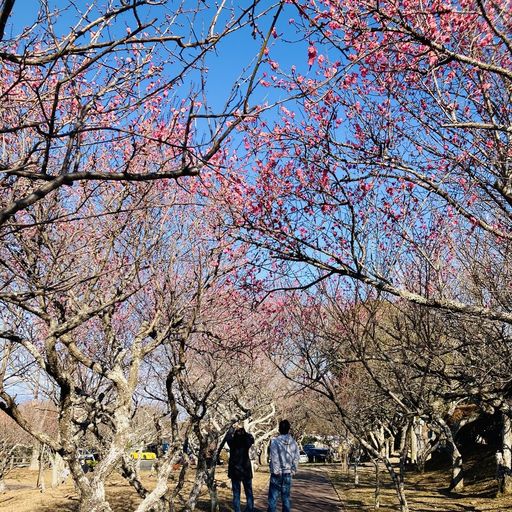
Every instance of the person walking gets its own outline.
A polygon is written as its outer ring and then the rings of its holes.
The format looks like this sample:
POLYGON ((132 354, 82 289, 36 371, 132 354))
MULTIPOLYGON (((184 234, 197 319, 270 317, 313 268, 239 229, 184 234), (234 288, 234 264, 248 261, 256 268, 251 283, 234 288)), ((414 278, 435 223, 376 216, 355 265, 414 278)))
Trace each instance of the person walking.
POLYGON ((282 512, 290 512, 291 508, 290 494, 291 490, 292 477, 297 471, 300 453, 299 448, 296 442, 290 434, 290 425, 289 421, 285 419, 279 423, 279 436, 273 439, 271 442, 269 451, 270 455, 270 479, 268 499, 268 512, 276 512, 277 502, 280 495, 282 504, 282 512))
POLYGON ((224 441, 229 445, 230 453, 228 467, 228 476, 231 480, 232 484, 233 502, 234 512, 241 512, 241 487, 243 483, 246 500, 246 505, 245 512, 254 512, 254 502, 252 484, 253 473, 251 461, 249 455, 249 449, 254 443, 254 437, 250 434, 241 426, 237 428, 232 427, 228 432, 224 441))

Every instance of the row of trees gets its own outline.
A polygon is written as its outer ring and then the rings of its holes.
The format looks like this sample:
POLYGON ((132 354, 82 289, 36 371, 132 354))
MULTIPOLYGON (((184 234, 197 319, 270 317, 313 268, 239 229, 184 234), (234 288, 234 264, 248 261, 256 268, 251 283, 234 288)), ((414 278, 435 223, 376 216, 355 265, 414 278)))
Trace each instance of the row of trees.
POLYGON ((233 224, 244 228, 240 237, 255 247, 255 263, 266 268, 275 289, 302 290, 298 298, 291 299, 290 329, 279 334, 284 373, 301 385, 313 388, 330 400, 342 422, 376 460, 384 460, 395 483, 402 510, 407 510, 403 478, 389 463, 384 444, 402 431, 402 463, 412 444, 423 443, 427 454, 442 440, 450 445, 454 464, 451 488, 462 488, 461 458, 454 439, 461 421, 450 421, 457 406, 468 405, 499 416, 503 431, 500 456, 501 492, 511 492, 512 456, 510 382, 511 266, 510 262, 511 214, 511 113, 512 16, 504 3, 480 1, 448 2, 293 2, 298 14, 293 24, 308 43, 309 75, 275 66, 276 80, 267 86, 302 92, 303 96, 281 108, 281 116, 246 128, 244 135, 250 154, 241 159, 239 203, 231 207, 233 224), (426 423, 434 434, 429 440, 418 439, 419 422, 426 423))
POLYGON ((376 464, 384 463, 395 486, 402 511, 408 511, 405 470, 407 463, 413 463, 419 471, 424 471, 426 461, 441 448, 450 455, 452 467, 451 479, 446 486, 453 492, 464 492, 463 438, 457 436, 464 426, 487 417, 488 426, 474 432, 470 442, 473 449, 481 442, 498 452, 498 493, 510 494, 511 429, 508 405, 510 400, 510 341, 506 326, 490 322, 476 321, 470 317, 431 309, 405 302, 389 301, 362 284, 351 290, 338 286, 327 287, 325 283, 320 288, 309 292, 305 301, 304 292, 288 301, 286 320, 273 334, 276 338, 272 358, 283 374, 299 388, 305 388, 319 395, 318 403, 339 427, 341 432, 347 430, 349 442, 359 444, 376 464), (398 467, 393 461, 397 455, 400 461, 398 467), (358 297, 354 303, 354 290, 358 297))
POLYGON ((266 341, 262 334, 264 325, 271 325, 275 313, 271 306, 253 310, 250 297, 235 286, 237 274, 243 266, 244 254, 220 238, 219 211, 206 204, 197 205, 198 195, 152 183, 120 188, 115 196, 111 186, 94 185, 94 201, 82 205, 74 220, 65 224, 46 222, 60 205, 44 200, 34 209, 34 227, 15 232, 3 251, 4 270, 3 323, 12 327, 3 333, 1 408, 38 442, 66 460, 80 493, 82 510, 109 510, 104 491, 105 480, 119 468, 143 499, 137 510, 170 509, 182 498, 186 464, 174 490, 167 485, 174 464, 188 460, 184 446, 193 446, 197 459, 194 487, 186 500, 187 511, 194 508, 204 482, 212 494, 212 509, 216 509, 215 478, 216 450, 229 426, 238 420, 247 420, 261 443, 274 428, 277 401, 287 387, 277 383, 263 358, 266 341), (170 448, 155 466, 157 485, 151 492, 144 487, 128 452, 144 443, 170 444, 170 448), (22 401, 34 394, 54 405, 55 433, 32 419, 22 401), (80 458, 83 449, 97 449, 101 457, 91 476, 87 474, 80 458))
POLYGON ((120 472, 141 496, 137 511, 194 509, 204 483, 210 491, 212 511, 218 509, 215 485, 216 450, 228 428, 237 420, 246 420, 254 429, 258 443, 264 442, 273 428, 281 386, 276 385, 263 359, 261 325, 272 321, 273 308, 251 309, 251 295, 236 285, 237 275, 245 264, 245 251, 223 237, 223 214, 208 193, 217 172, 227 164, 225 141, 245 116, 254 113, 251 96, 268 37, 275 21, 275 10, 256 1, 238 5, 139 0, 94 4, 41 2, 39 13, 22 28, 21 7, 14 1, 0 2, 1 65, 0 114, 0 238, 0 298, 1 304, 0 409, 30 436, 26 444, 44 448, 65 461, 79 493, 80 511, 111 511, 105 492, 105 482, 114 471, 120 472), (253 33, 253 54, 242 66, 222 98, 210 96, 215 90, 208 77, 208 68, 239 33, 253 33), (129 451, 148 443, 170 445, 155 465, 156 484, 152 490, 145 488, 129 451), (187 447, 192 447, 197 459, 191 488, 184 488, 188 465, 187 447), (95 450, 101 455, 92 473, 80 458, 84 450, 95 450), (34 408, 51 410, 51 427, 34 419, 34 408), (183 465, 179 476, 169 485, 170 473, 178 462, 183 465))
POLYGON ((249 2, 241 5, 135 0, 88 6, 73 1, 64 7, 44 0, 37 16, 21 29, 15 0, 0 1, 0 106, 0 299, 1 303, 0 406, 20 427, 67 462, 80 495, 81 510, 109 511, 104 489, 106 478, 119 468, 142 498, 137 510, 170 510, 182 496, 183 478, 171 490, 167 477, 189 441, 199 454, 194 485, 184 504, 192 511, 204 482, 216 507, 213 448, 231 423, 239 419, 263 423, 261 438, 268 436, 267 420, 276 412, 276 378, 262 356, 268 352, 287 378, 322 395, 340 423, 377 460, 384 460, 395 483, 403 511, 407 510, 403 473, 390 464, 385 445, 401 432, 402 463, 413 442, 429 450, 441 439, 453 447, 453 488, 463 484, 451 412, 462 403, 500 414, 503 427, 502 491, 510 490, 511 458, 510 346, 511 302, 511 101, 512 18, 506 2, 324 1, 249 2), (143 412, 154 419, 153 435, 170 442, 171 449, 158 461, 156 489, 146 490, 126 452, 138 441, 136 421, 143 412), (226 51, 242 41, 254 51, 221 98, 209 73, 226 51), (27 418, 22 403, 34 394, 52 402, 57 411, 57 436, 27 418), (79 460, 80 448, 93 443, 103 455, 93 474, 85 474, 79 460), (427 423, 436 436, 422 440, 419 423, 427 423), (290 49, 297 50, 297 62, 289 66, 290 49))

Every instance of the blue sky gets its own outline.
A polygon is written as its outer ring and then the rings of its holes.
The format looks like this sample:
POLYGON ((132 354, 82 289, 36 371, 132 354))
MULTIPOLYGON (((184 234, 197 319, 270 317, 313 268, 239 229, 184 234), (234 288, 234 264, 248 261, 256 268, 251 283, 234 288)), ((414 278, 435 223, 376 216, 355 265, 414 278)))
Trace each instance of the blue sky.
MULTIPOLYGON (((215 53, 211 52, 206 61, 209 69, 207 85, 210 105, 217 109, 221 109, 236 79, 242 74, 244 69, 252 64, 261 44, 261 39, 252 37, 252 27, 246 27, 220 42, 215 53)), ((271 56, 273 60, 278 61, 285 72, 289 72, 292 65, 296 65, 300 73, 307 73, 307 42, 297 40, 294 27, 289 20, 298 16, 292 5, 285 5, 277 24, 277 33, 283 36, 276 39, 271 38, 271 56)), ((27 1, 18 0, 15 4, 13 12, 6 28, 6 37, 18 34, 23 28, 31 25, 36 20, 40 2, 35 0, 27 1)), ((187 0, 184 5, 190 11, 181 18, 182 22, 173 26, 173 33, 180 32, 188 39, 191 30, 186 24, 191 20, 194 28, 200 34, 208 24, 213 12, 207 11, 198 16, 192 15, 197 2, 187 0)), ((54 26, 58 34, 66 34, 77 21, 78 14, 73 8, 62 9, 69 4, 66 0, 49 0, 50 11, 61 10, 54 26)), ((139 9, 138 14, 143 23, 154 18, 158 18, 158 22, 165 21, 165 17, 173 14, 172 8, 176 2, 168 2, 168 6, 139 9)), ((266 33, 276 10, 275 3, 265 0, 258 9, 270 8, 270 12, 259 22, 258 27, 262 33, 266 33)), ((112 29, 112 35, 124 32, 127 26, 135 27, 134 15, 130 12, 118 21, 112 29)), ((269 88, 259 87, 254 98, 255 102, 276 98, 276 94, 282 97, 283 93, 269 88)), ((82 0, 76 0, 75 4, 83 11, 90 2, 82 0)), ((233 0, 236 9, 240 9, 251 2, 237 2, 233 0)), ((99 1, 93 3, 101 7, 105 2, 99 1)), ((260 74, 269 67, 265 65, 260 70, 260 74)), ((197 76, 191 75, 190 81, 194 81, 197 76)), ((218 27, 222 27, 222 20, 219 20, 218 27)), ((96 17, 91 13, 91 20, 96 17)))

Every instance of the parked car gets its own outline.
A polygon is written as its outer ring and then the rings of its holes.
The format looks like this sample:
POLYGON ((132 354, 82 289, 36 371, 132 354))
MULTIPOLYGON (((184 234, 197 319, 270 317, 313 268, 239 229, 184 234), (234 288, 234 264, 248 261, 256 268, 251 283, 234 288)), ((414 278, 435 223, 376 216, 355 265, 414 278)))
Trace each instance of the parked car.
POLYGON ((331 462, 333 458, 332 452, 330 448, 324 448, 316 447, 313 445, 304 445, 304 451, 307 455, 310 462, 319 462, 323 463, 327 462, 331 462))
POLYGON ((309 462, 309 458, 306 452, 302 450, 300 451, 299 462, 301 464, 307 463, 309 462))
POLYGON ((81 450, 79 454, 79 460, 82 467, 82 470, 86 473, 93 470, 98 463, 99 459, 98 453, 91 451, 85 450, 81 450))
POLYGON ((130 454, 131 458, 136 459, 136 460, 140 458, 142 460, 154 460, 157 458, 156 453, 148 451, 132 451, 130 454))

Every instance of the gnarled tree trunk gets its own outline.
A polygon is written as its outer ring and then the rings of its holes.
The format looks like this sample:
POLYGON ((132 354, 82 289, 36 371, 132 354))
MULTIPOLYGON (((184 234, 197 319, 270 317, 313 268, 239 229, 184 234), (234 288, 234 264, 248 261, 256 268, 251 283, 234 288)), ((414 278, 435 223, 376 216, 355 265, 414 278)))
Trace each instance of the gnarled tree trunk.
POLYGON ((459 492, 464 489, 464 478, 463 471, 462 456, 454 440, 453 434, 451 429, 445 421, 439 418, 436 420, 441 427, 450 448, 452 467, 452 475, 450 485, 449 487, 450 491, 459 492))
POLYGON ((92 479, 90 485, 86 487, 85 486, 80 489, 80 500, 78 512, 113 512, 105 497, 105 491, 103 481, 92 479))
POLYGON ((380 508, 380 469, 379 462, 377 459, 375 462, 374 460, 375 468, 375 482, 374 503, 374 509, 377 510, 380 508))
POLYGON ((502 446, 501 463, 498 464, 499 486, 499 493, 508 495, 512 494, 512 419, 506 414, 502 412, 502 446))
POLYGON ((63 483, 69 474, 67 470, 65 460, 57 453, 55 453, 52 462, 52 488, 56 488, 63 483))
POLYGON ((400 478, 396 473, 393 467, 389 461, 389 459, 384 459, 384 463, 392 480, 399 500, 400 512, 409 512, 409 510, 405 492, 404 480, 402 470, 400 478))

